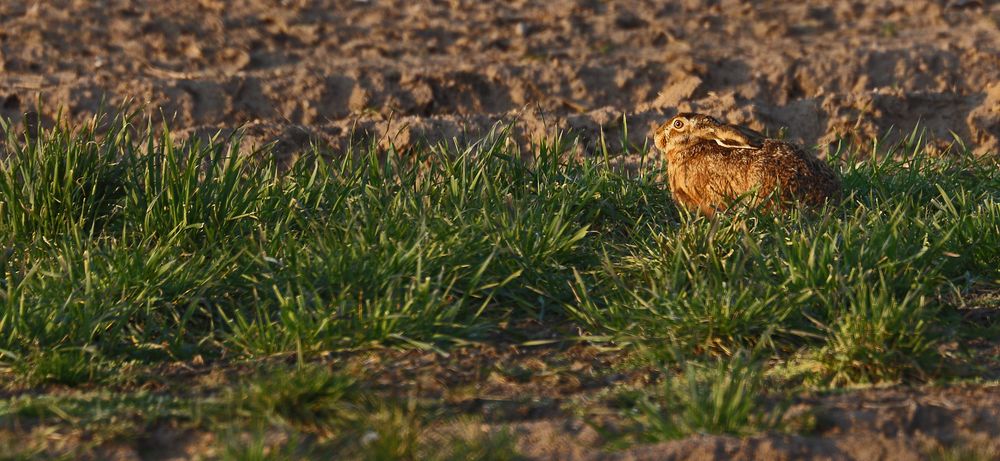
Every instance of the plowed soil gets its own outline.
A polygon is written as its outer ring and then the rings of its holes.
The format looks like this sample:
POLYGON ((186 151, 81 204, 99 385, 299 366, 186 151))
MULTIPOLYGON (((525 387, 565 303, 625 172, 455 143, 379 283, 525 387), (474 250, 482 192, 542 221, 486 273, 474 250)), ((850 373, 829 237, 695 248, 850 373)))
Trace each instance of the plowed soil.
POLYGON ((41 98, 44 118, 51 121, 62 107, 65 119, 78 120, 128 99, 156 114, 161 110, 180 132, 209 132, 245 125, 252 141, 283 140, 279 150, 293 151, 313 139, 341 148, 349 141, 371 141, 405 147, 422 140, 434 141, 479 133, 501 119, 519 119, 518 133, 524 141, 571 128, 593 147, 602 130, 614 150, 622 138, 641 147, 651 127, 680 110, 700 110, 724 119, 824 147, 842 137, 865 142, 890 130, 903 134, 920 125, 942 146, 958 138, 980 153, 997 152, 1000 142, 1000 5, 996 1, 885 1, 757 2, 726 0, 632 1, 565 0, 484 2, 476 0, 423 1, 381 0, 183 0, 170 2, 123 0, 50 0, 0 2, 0 115, 17 119, 41 98), (622 116, 628 119, 627 137, 623 135, 622 116))

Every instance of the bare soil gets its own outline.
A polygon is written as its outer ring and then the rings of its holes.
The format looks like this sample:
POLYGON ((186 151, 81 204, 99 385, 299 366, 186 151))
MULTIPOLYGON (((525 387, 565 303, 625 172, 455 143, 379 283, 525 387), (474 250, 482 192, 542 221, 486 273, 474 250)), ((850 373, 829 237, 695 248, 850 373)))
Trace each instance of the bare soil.
POLYGON ((642 1, 550 0, 477 1, 329 0, 186 0, 167 2, 143 0, 45 0, 0 3, 0 115, 16 119, 42 99, 44 120, 52 121, 61 107, 67 120, 88 118, 101 106, 131 100, 156 115, 160 109, 181 133, 207 133, 248 124, 251 142, 280 141, 279 149, 290 153, 317 139, 342 149, 348 143, 374 140, 399 147, 480 133, 498 120, 519 119, 518 135, 529 140, 570 128, 593 148, 602 130, 612 149, 620 148, 619 139, 641 146, 652 126, 679 111, 695 110, 795 139, 824 146, 841 138, 864 141, 887 132, 906 133, 919 124, 943 146, 957 137, 980 153, 998 151, 1000 141, 1000 2, 966 0, 770 2, 723 0, 642 1), (622 116, 628 117, 628 134, 623 133, 622 116))

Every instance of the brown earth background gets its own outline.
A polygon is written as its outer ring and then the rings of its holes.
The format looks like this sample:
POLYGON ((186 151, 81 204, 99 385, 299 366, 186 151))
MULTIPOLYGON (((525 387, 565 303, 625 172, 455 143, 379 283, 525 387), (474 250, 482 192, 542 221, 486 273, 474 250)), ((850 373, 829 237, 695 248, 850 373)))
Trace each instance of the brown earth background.
POLYGON ((1000 146, 1000 4, 995 1, 819 1, 815 2, 523 0, 502 1, 302 0, 181 0, 177 1, 55 0, 0 2, 0 115, 17 120, 41 100, 43 120, 52 123, 61 108, 64 120, 75 122, 89 117, 104 104, 113 107, 128 99, 155 116, 162 110, 179 134, 205 133, 245 126, 251 143, 279 140, 279 150, 296 151, 315 139, 340 149, 355 141, 407 147, 416 142, 475 136, 501 120, 519 119, 516 132, 522 142, 570 129, 593 148, 601 132, 617 151, 623 138, 637 147, 645 144, 650 127, 679 111, 695 110, 823 148, 841 138, 864 142, 888 132, 907 133, 919 124, 940 148, 957 137, 979 153, 996 152, 1000 146), (623 137, 622 115, 628 119, 628 135, 623 137))

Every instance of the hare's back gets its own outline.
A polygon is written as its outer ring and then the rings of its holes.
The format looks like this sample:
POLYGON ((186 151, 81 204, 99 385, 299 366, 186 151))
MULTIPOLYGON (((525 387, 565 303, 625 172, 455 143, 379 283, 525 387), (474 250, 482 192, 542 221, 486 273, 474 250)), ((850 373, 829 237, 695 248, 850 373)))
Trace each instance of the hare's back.
POLYGON ((762 148, 762 161, 759 166, 775 179, 777 184, 787 193, 811 203, 819 203, 835 197, 839 196, 841 185, 836 173, 826 163, 810 153, 792 144, 773 140, 768 140, 762 148))

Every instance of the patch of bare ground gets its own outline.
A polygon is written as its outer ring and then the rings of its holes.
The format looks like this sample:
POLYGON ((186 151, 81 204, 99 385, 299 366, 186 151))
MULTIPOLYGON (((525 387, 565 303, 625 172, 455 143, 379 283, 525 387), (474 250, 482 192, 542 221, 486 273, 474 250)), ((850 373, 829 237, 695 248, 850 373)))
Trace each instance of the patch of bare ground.
POLYGON ((285 152, 296 152, 300 129, 337 148, 367 140, 404 147, 423 140, 436 141, 485 130, 498 120, 518 119, 522 140, 570 129, 581 135, 587 147, 595 147, 602 131, 615 150, 620 140, 642 146, 652 125, 680 111, 697 110, 772 133, 786 128, 788 137, 823 146, 840 138, 866 140, 892 129, 905 134, 919 124, 941 147, 957 136, 979 152, 997 152, 1000 132, 1000 6, 997 2, 897 1, 873 3, 832 0, 805 4, 711 0, 665 3, 646 0, 603 2, 584 0, 489 2, 462 0, 411 3, 399 0, 297 0, 276 4, 266 0, 157 2, 145 0, 5 2, 0 8, 0 114, 17 119, 41 99, 44 119, 51 123, 60 107, 66 120, 81 120, 103 105, 132 100, 166 116, 181 131, 211 131, 249 124, 268 127, 285 152), (625 134, 622 115, 630 121, 625 134))

